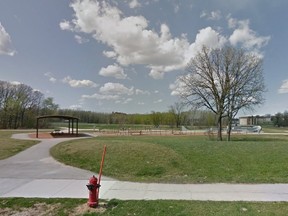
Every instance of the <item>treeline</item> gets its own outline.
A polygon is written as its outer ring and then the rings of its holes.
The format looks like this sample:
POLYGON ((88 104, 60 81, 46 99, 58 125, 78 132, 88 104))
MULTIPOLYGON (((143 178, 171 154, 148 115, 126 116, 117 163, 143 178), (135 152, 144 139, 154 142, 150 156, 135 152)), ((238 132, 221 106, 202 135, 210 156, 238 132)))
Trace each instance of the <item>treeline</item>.
POLYGON ((274 126, 281 127, 288 127, 288 111, 286 111, 282 113, 280 112, 279 112, 275 115, 272 117, 272 121, 274 125, 274 126))
POLYGON ((152 112, 148 114, 127 114, 118 112, 106 113, 99 113, 90 111, 86 111, 66 109, 59 109, 58 112, 59 115, 64 115, 75 116, 79 118, 79 122, 87 123, 100 124, 118 124, 120 128, 124 128, 128 125, 147 125, 152 126, 157 128, 164 125, 173 128, 177 128, 183 125, 188 127, 195 126, 199 127, 210 126, 215 126, 215 115, 209 112, 205 111, 184 111, 177 113, 172 112, 172 109, 165 112, 152 112))
POLYGON ((56 113, 58 109, 58 105, 53 103, 53 98, 46 98, 45 100, 43 93, 32 88, 24 84, 5 82, 7 81, 0 81, 0 128, 3 129, 31 128, 35 127, 35 120, 37 116, 56 113))
MULTIPOLYGON (((105 124, 119 124, 119 127, 125 127, 125 125, 130 125, 134 124, 143 125, 148 125, 156 127, 160 127, 162 125, 169 126, 173 128, 181 127, 181 125, 190 126, 214 126, 215 117, 212 113, 205 111, 185 111, 183 106, 177 103, 169 107, 166 112, 152 112, 148 114, 128 114, 116 112, 108 113, 101 113, 89 111, 66 109, 60 109, 58 104, 55 104, 52 97, 45 98, 43 93, 34 89, 29 86, 24 84, 12 83, 4 81, 0 81, 0 129, 4 129, 35 128, 37 116, 50 115, 66 115, 78 117, 82 123, 105 124)), ((59 121, 59 119, 46 119, 41 122, 41 127, 48 127, 49 122, 59 121)))
POLYGON ((34 116, 35 118, 35 113, 39 113, 39 109, 44 96, 41 92, 35 91, 30 87, 26 85, 22 84, 15 84, 3 81, 0 81, 0 127, 5 129, 8 128, 19 128, 32 126, 32 120, 34 116))

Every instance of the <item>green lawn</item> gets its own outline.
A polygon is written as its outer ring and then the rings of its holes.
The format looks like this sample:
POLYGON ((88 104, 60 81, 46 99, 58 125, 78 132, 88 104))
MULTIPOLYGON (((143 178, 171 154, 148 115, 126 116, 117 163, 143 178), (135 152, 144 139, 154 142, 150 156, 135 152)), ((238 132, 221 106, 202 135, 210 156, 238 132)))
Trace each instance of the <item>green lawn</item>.
MULTIPOLYGON (((104 130, 124 130, 122 129, 129 130, 127 129, 134 130, 140 130, 155 129, 155 127, 154 125, 136 124, 103 124, 85 123, 81 123, 81 121, 78 125, 80 129, 85 129, 89 130, 93 129, 104 130)), ((55 122, 50 124, 50 127, 55 128, 63 127, 67 127, 68 126, 67 123, 59 122, 55 122)), ((156 129, 169 130, 175 129, 173 130, 179 130, 179 127, 178 129, 174 128, 172 128, 168 125, 161 125, 161 127, 156 129)))
POLYGON ((267 126, 263 126, 263 132, 268 133, 288 133, 288 127, 281 127, 267 126))
POLYGON ((23 140, 13 139, 11 138, 12 134, 26 132, 24 131, 19 131, 13 130, 15 131, 7 130, 0 130, 0 160, 3 159, 7 158, 16 154, 28 148, 37 143, 39 143, 39 141, 27 140, 23 140))
POLYGON ((144 182, 194 183, 209 183, 216 182, 239 183, 288 183, 288 136, 267 136, 258 135, 254 136, 240 136, 235 138, 230 142, 219 142, 211 140, 204 136, 157 136, 153 137, 149 136, 134 136, 126 137, 122 136, 108 137, 98 137, 94 138, 69 141, 58 145, 51 149, 52 155, 58 160, 67 164, 96 172, 98 172, 103 146, 107 144, 107 153, 103 173, 105 175, 121 180, 144 182))
MULTIPOLYGON (((51 150, 52 154, 60 160, 72 165, 98 172, 103 146, 107 144, 107 152, 103 174, 123 180, 146 182, 200 183, 217 182, 266 183, 288 183, 288 150, 288 136, 264 136, 245 136, 233 137, 233 142, 219 142, 211 140, 204 136, 174 136, 166 137, 162 136, 154 137, 145 136, 115 137, 98 137, 90 139, 80 139, 59 144, 51 150)), ((227 215, 265 215, 288 215, 288 202, 224 202, 180 201, 122 201, 116 200, 104 201, 105 205, 101 204, 100 209, 90 211, 86 206, 87 199, 58 199, 0 198, 0 215, 57 215, 115 215, 119 216, 134 215, 180 216, 201 215, 210 216, 219 215, 223 216, 227 215)), ((0 131, 0 159, 6 158, 38 142, 35 141, 16 140, 9 137, 16 131, 0 131)))
POLYGON ((11 198, 7 199, 0 199, 0 215, 63 215, 61 216, 68 215, 97 215, 106 216, 110 215, 125 216, 129 215, 146 216, 189 216, 193 215, 214 216, 239 216, 243 215, 252 216, 256 215, 267 216, 277 215, 278 216, 286 216, 288 213, 288 204, 284 202, 273 202, 269 203, 261 202, 219 202, 183 201, 126 201, 112 200, 100 205, 98 209, 87 209, 86 204, 87 200, 83 199, 36 199, 11 198))

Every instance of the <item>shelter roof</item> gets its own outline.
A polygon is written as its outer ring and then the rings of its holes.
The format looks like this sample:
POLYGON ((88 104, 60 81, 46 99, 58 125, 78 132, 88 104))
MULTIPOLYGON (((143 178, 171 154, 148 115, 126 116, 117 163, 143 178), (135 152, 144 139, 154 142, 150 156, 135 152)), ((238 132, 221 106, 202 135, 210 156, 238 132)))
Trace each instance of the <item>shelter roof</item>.
POLYGON ((72 120, 70 119, 74 120, 77 119, 75 120, 79 120, 79 118, 73 116, 63 115, 45 115, 43 116, 38 116, 37 119, 50 118, 56 118, 65 119, 72 120))

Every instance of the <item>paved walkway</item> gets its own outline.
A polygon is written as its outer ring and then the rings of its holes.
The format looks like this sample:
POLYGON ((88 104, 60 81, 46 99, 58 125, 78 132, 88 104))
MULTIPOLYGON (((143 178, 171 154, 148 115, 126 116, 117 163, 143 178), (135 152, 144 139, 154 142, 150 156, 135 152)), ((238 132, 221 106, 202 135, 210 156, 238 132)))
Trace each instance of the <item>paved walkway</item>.
MULTIPOLYGON (((0 197, 25 197, 62 198, 66 197, 73 198, 88 198, 88 191, 86 187, 88 179, 94 174, 88 171, 64 165, 54 160, 49 153, 49 149, 53 146, 63 141, 70 140, 61 138, 62 139, 44 139, 38 144, 10 158, 0 161, 0 197)), ((288 201, 288 184, 259 184, 255 185, 241 184, 170 184, 140 183, 124 182, 102 176, 100 192, 100 199, 107 199, 136 200, 154 200, 158 199, 181 200, 201 200, 224 201, 288 201)), ((16 134, 13 138, 22 139, 28 139, 27 134, 16 134)))

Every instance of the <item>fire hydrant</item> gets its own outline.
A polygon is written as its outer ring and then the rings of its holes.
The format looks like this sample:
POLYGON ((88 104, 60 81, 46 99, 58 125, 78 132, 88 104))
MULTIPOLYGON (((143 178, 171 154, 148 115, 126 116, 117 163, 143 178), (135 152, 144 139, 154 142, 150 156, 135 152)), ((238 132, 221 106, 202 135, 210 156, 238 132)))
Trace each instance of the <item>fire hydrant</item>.
POLYGON ((89 183, 90 184, 86 185, 89 191, 89 195, 88 206, 94 208, 98 206, 99 200, 99 189, 101 185, 100 185, 102 173, 103 166, 104 164, 104 160, 106 152, 106 146, 105 144, 103 152, 102 157, 99 174, 98 180, 94 175, 89 179, 89 183))
POLYGON ((94 208, 98 206, 99 198, 98 200, 99 196, 99 192, 100 184, 98 184, 98 179, 93 175, 89 180, 89 184, 86 185, 89 191, 89 196, 88 205, 89 207, 93 207, 94 208))

